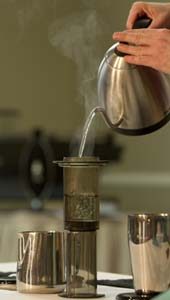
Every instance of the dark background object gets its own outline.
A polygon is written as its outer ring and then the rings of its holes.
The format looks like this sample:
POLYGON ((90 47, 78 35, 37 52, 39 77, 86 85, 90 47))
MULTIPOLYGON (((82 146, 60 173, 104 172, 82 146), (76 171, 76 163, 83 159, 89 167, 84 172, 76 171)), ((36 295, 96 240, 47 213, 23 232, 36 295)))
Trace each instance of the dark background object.
MULTIPOLYGON (((59 139, 55 136, 47 135, 42 131, 36 128, 32 133, 27 136, 21 136, 19 135, 3 137, 0 138, 0 200, 9 199, 9 200, 16 199, 25 199, 29 197, 47 197, 50 199, 60 199, 63 195, 63 191, 62 187, 63 183, 63 178, 62 169, 52 163, 53 160, 61 160, 65 157, 69 157, 69 141, 59 139), (43 170, 44 174, 40 174, 43 179, 38 178, 36 174, 32 174, 34 168, 33 163, 41 162, 42 166, 39 165, 39 169, 43 170)), ((95 144, 93 154, 94 156, 98 156, 102 159, 118 162, 121 158, 122 152, 122 146, 116 143, 112 135, 108 135, 95 144)))

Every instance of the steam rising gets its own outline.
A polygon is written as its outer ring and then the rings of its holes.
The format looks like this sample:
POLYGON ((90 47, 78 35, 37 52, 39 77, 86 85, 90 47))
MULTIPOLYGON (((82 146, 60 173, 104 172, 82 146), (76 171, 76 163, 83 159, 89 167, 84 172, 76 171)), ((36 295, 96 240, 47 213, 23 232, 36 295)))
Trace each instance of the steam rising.
POLYGON ((77 66, 77 70, 78 86, 81 94, 84 98, 84 102, 87 113, 91 109, 96 105, 96 92, 94 89, 95 84, 94 83, 96 79, 99 62, 99 57, 97 57, 96 41, 98 37, 100 30, 98 24, 97 15, 95 11, 89 10, 83 13, 78 13, 63 19, 58 20, 53 24, 49 30, 49 39, 52 45, 56 47, 61 49, 62 53, 67 57, 71 59, 75 62, 77 66))
POLYGON ((19 8, 17 13, 18 17, 19 28, 20 28, 21 33, 24 33, 27 27, 31 22, 34 19, 40 16, 42 8, 40 4, 40 0, 31 0, 28 2, 24 1, 24 5, 19 8))
MULTIPOLYGON (((78 101, 81 101, 85 110, 86 119, 90 112, 97 104, 97 72, 101 59, 100 46, 101 38, 106 31, 106 24, 101 21, 101 16, 97 13, 96 8, 98 4, 98 0, 79 0, 78 5, 79 9, 80 10, 70 15, 65 15, 61 18, 57 18, 56 12, 58 7, 61 7, 61 0, 26 0, 22 1, 14 0, 8 0, 8 1, 16 12, 17 19, 19 30, 19 38, 21 39, 27 29, 32 22, 36 22, 37 18, 45 17, 46 18, 49 42, 56 48, 61 50, 64 56, 74 61, 77 67, 77 89, 79 93, 79 97, 78 101), (47 18, 47 10, 51 14, 51 18, 47 18)), ((64 2, 64 5, 67 5, 67 0, 64 2)), ((90 135, 93 131, 90 127, 90 135)), ((83 126, 83 120, 81 125, 83 126)))
MULTIPOLYGON (((53 23, 49 29, 49 39, 52 45, 57 48, 60 49, 65 56, 71 59, 76 63, 77 67, 77 84, 81 97, 79 98, 83 99, 83 104, 85 108, 86 119, 92 109, 97 106, 97 74, 98 68, 101 58, 99 53, 97 43, 99 39, 100 42, 101 33, 103 32, 103 28, 96 11, 89 9, 82 13, 75 13, 70 16, 69 17, 57 20, 53 23)), ((90 132, 91 134, 91 127, 90 132)))

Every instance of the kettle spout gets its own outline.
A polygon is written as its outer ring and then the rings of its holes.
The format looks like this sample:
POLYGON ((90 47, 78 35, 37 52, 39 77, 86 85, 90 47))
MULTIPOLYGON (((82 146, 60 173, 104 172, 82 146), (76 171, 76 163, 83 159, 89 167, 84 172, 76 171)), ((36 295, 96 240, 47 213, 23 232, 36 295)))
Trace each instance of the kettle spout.
POLYGON ((100 113, 104 120, 106 124, 109 128, 115 129, 120 125, 123 120, 123 114, 115 124, 111 122, 109 118, 106 113, 105 109, 99 106, 97 107, 95 107, 90 113, 86 121, 83 129, 83 133, 80 145, 78 156, 81 157, 82 157, 84 150, 86 140, 89 129, 91 124, 93 120, 93 119, 97 113, 100 113))
POLYGON ((99 106, 93 109, 94 113, 98 113, 98 111, 101 115, 105 123, 109 128, 114 129, 115 129, 122 123, 123 119, 123 111, 122 113, 117 121, 114 123, 111 121, 106 112, 105 109, 99 106))

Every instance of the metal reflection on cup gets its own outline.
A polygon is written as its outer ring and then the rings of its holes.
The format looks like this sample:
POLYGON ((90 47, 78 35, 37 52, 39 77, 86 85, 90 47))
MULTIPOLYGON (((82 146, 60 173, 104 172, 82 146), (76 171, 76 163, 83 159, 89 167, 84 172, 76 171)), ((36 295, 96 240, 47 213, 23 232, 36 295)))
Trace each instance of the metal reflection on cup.
POLYGON ((18 235, 18 250, 17 273, 17 290, 22 293, 58 293, 63 291, 65 287, 65 232, 47 231, 36 231, 38 232, 30 231, 25 232, 20 232, 18 235))
POLYGON ((167 290, 170 286, 170 214, 164 213, 160 214, 136 214, 128 216, 128 235, 130 255, 133 276, 134 282, 134 287, 137 294, 155 294, 163 292, 167 290))

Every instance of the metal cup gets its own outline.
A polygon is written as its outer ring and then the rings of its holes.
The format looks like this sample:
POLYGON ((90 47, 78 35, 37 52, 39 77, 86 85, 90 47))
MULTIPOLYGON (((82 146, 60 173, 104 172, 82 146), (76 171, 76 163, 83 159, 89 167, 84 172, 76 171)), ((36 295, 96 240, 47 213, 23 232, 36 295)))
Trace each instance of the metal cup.
POLYGON ((65 232, 47 231, 39 231, 35 232, 31 231, 21 232, 18 235, 18 251, 17 274, 17 290, 22 293, 58 293, 63 291, 65 287, 65 232))
POLYGON ((134 282, 134 287, 137 294, 147 295, 152 294, 156 294, 167 290, 170 286, 170 214, 163 213, 161 214, 137 214, 128 216, 128 235, 130 254, 132 270, 134 282))

